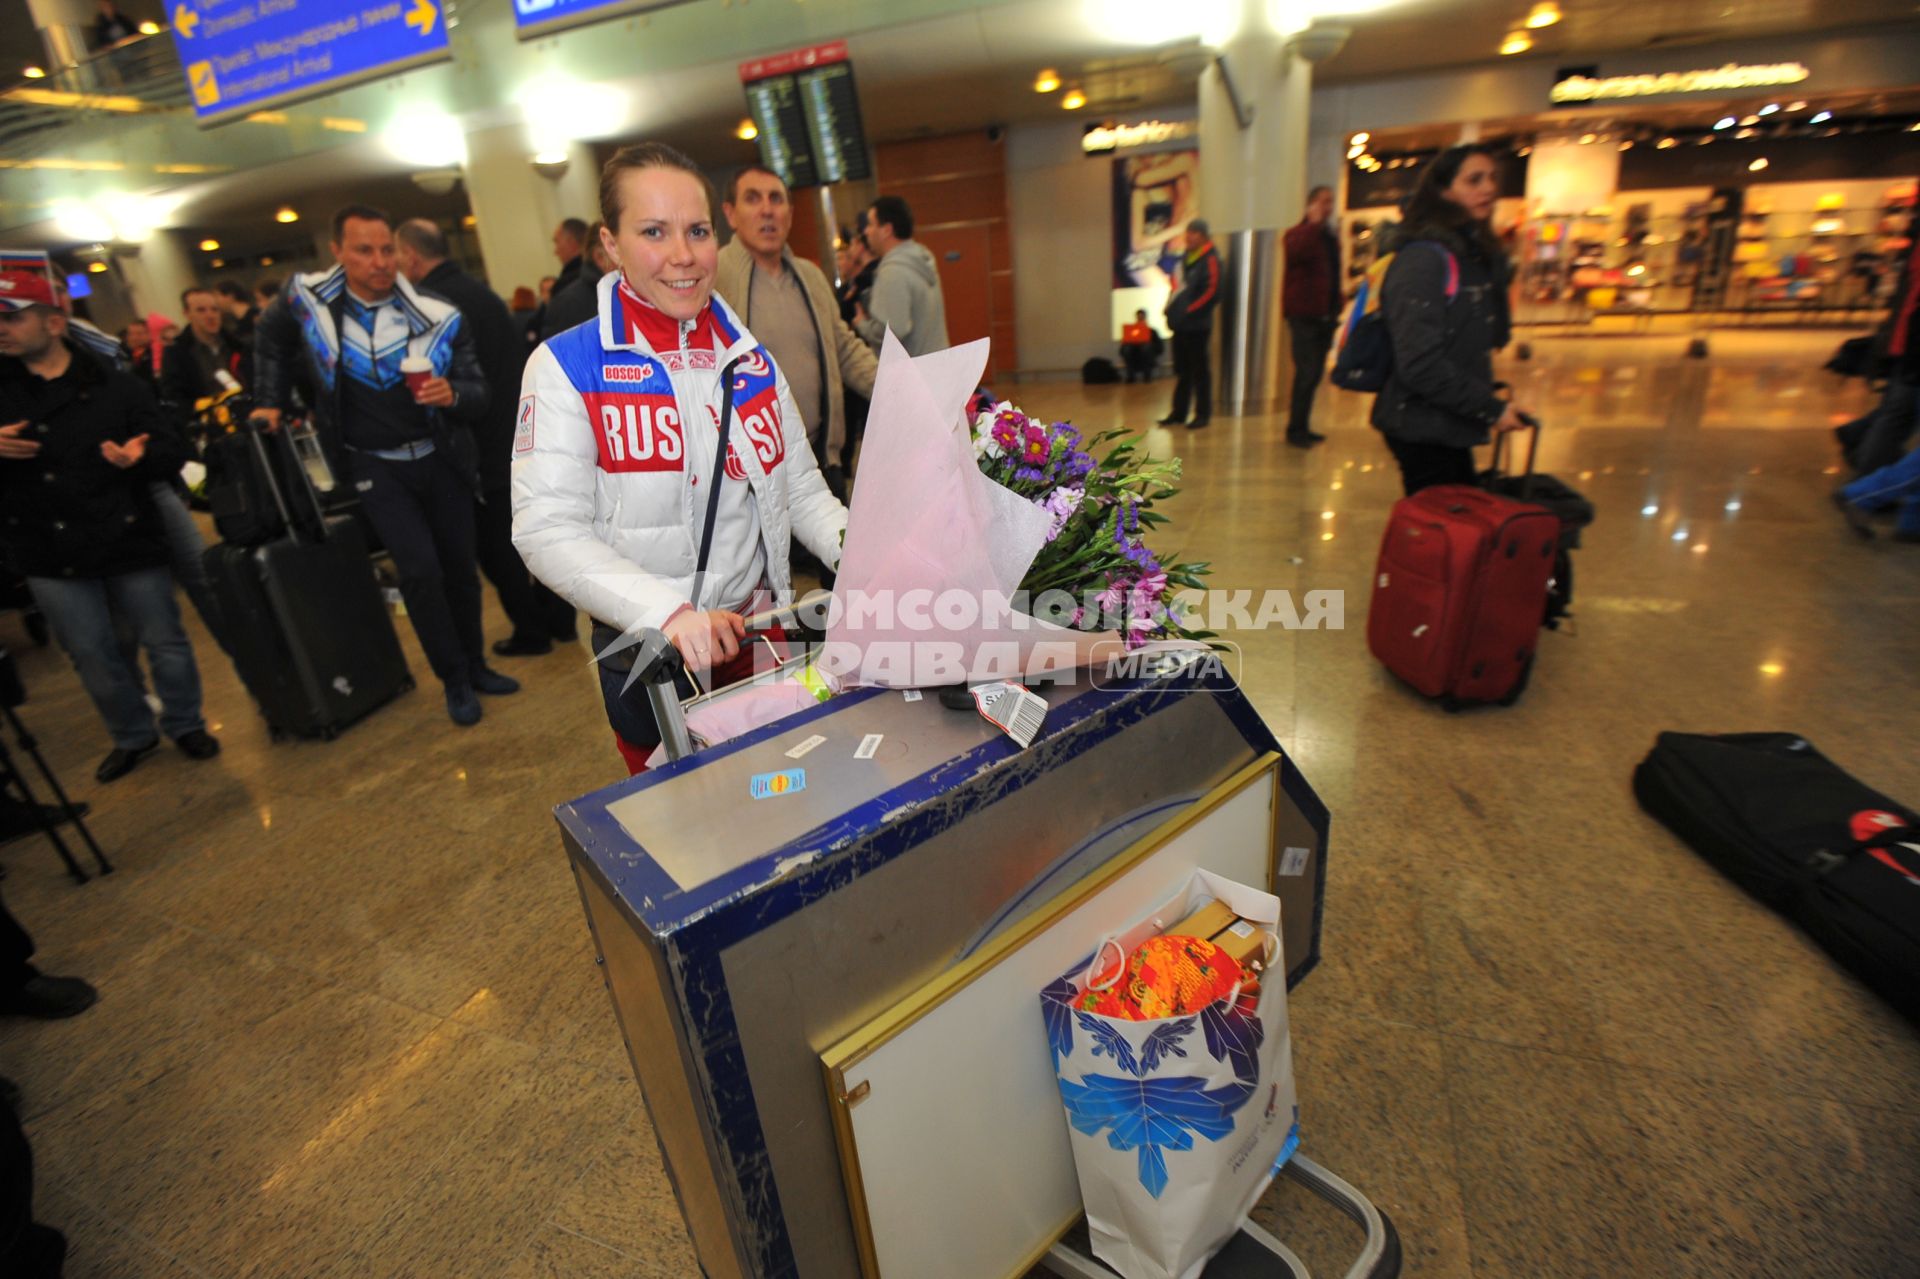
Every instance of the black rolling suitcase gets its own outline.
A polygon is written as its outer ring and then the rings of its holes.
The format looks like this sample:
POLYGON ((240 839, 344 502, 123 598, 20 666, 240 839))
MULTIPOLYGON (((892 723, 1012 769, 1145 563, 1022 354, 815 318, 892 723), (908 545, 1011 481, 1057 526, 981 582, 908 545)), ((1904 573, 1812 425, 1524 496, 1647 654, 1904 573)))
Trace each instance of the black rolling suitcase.
POLYGON ((365 541, 351 517, 327 517, 297 464, 291 469, 268 460, 276 453, 293 454, 282 432, 264 434, 249 428, 238 434, 255 450, 285 533, 253 547, 221 543, 206 550, 205 565, 216 597, 231 626, 235 666, 261 708, 275 740, 287 735, 327 739, 414 686, 373 570, 365 541), (290 504, 278 480, 291 475, 298 505, 290 504))
POLYGON ((1798 924, 1840 963, 1907 1017, 1920 1023, 1920 815, 1855 779, 1796 735, 1785 733, 1700 735, 1666 732, 1635 772, 1634 791, 1643 807, 1750 894, 1798 924))

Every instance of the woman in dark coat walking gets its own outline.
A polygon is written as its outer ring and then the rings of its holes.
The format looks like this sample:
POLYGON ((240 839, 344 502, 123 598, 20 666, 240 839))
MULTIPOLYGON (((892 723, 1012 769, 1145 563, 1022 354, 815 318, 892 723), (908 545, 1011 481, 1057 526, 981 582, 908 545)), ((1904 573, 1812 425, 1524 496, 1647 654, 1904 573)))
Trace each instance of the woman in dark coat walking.
POLYGON ((1511 321, 1508 302, 1509 262, 1489 224, 1499 188, 1497 166, 1487 147, 1469 145, 1452 148, 1430 162, 1389 245, 1394 254, 1383 284, 1383 303, 1394 356, 1394 370, 1375 401, 1370 420, 1383 434, 1400 468, 1408 496, 1428 486, 1474 482, 1473 446, 1486 443, 1491 433, 1522 427, 1524 410, 1496 395, 1491 354, 1509 341, 1511 321))

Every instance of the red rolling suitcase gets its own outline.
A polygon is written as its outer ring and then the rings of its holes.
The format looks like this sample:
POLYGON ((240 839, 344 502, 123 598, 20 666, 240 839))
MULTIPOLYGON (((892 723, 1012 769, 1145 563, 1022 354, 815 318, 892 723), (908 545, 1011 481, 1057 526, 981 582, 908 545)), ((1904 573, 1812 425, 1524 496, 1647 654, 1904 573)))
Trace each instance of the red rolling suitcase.
POLYGON ((1368 648, 1389 670, 1423 694, 1443 699, 1449 710, 1470 702, 1513 703, 1526 686, 1543 622, 1562 524, 1552 511, 1468 486, 1437 486, 1400 500, 1393 508, 1380 553, 1368 622, 1368 648))

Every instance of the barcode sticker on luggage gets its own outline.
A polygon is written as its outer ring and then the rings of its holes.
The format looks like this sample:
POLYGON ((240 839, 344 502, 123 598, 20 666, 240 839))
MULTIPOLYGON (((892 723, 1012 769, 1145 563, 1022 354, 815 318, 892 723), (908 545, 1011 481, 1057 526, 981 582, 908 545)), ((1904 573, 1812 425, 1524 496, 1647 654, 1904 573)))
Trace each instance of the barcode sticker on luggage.
POLYGON ((1238 938, 1244 938, 1252 935, 1256 931, 1256 927, 1251 921, 1240 919, 1229 927, 1228 931, 1238 938))
POLYGON ((903 700, 908 703, 921 701, 923 696, 921 691, 916 689, 911 689, 907 690, 903 690, 903 700))
POLYGON ((1389 575, 1383 572, 1378 575, 1377 584, 1378 588, 1383 589, 1387 587, 1389 583, 1389 575))
POLYGON ((1041 728, 1048 707, 1044 699, 1027 689, 1006 682, 996 682, 975 686, 971 692, 982 716, 1003 730, 1022 748, 1028 747, 1041 728))
POLYGON ((884 734, 867 734, 863 738, 855 753, 854 758, 864 760, 873 759, 884 738, 884 734))
POLYGON ((800 759, 823 743, 827 740, 824 736, 812 735, 785 752, 787 757, 793 759, 800 759))
POLYGON ((1311 850, 1303 847, 1289 847, 1284 850, 1279 869, 1281 876, 1299 876, 1305 872, 1311 856, 1311 850))

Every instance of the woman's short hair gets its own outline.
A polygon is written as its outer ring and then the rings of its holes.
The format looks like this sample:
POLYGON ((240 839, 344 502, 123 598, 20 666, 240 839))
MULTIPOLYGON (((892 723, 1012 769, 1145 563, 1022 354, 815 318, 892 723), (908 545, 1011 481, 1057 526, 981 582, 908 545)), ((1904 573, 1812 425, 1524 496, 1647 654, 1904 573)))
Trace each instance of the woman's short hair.
POLYGON ((629 171, 656 168, 676 169, 691 175, 699 182, 706 196, 710 217, 715 200, 714 188, 708 178, 692 160, 679 150, 664 143, 648 141, 623 147, 604 165, 600 187, 601 212, 604 223, 618 234, 622 195, 620 178, 629 171))

